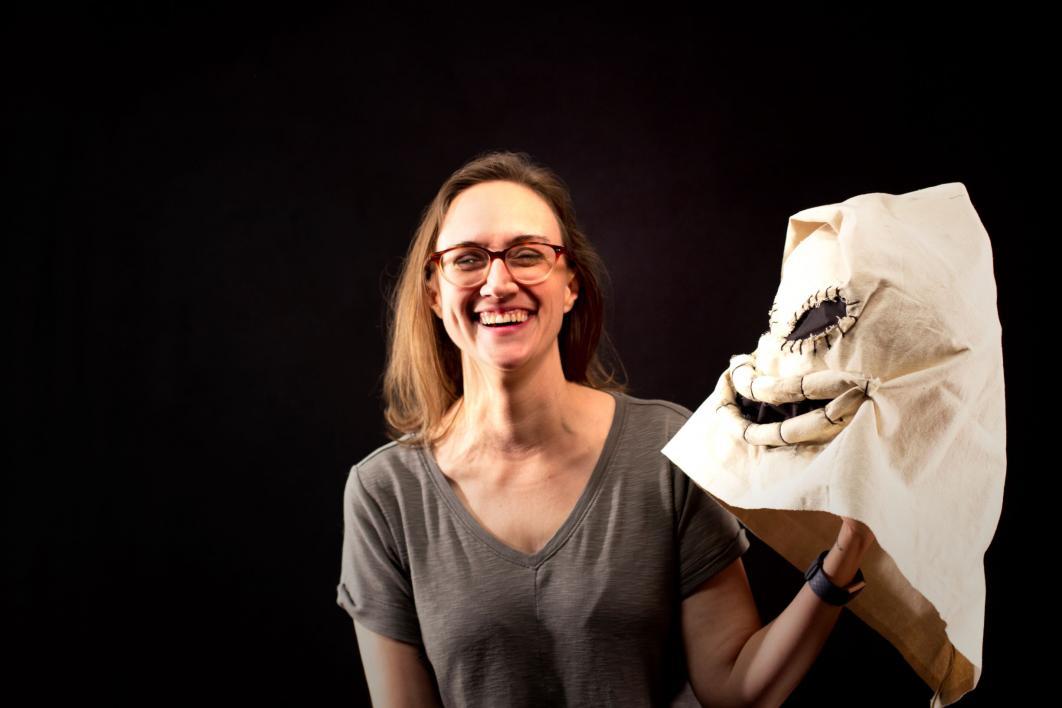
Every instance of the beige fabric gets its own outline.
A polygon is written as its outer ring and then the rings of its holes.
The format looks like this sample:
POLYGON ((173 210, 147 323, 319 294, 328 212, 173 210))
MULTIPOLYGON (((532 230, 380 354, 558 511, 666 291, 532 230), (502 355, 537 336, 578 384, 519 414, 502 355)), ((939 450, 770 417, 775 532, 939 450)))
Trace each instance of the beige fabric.
POLYGON ((868 585, 847 607, 893 644, 934 692, 931 707, 950 705, 976 686, 981 673, 985 591, 983 556, 994 535, 1001 510, 1006 469, 1004 391, 1001 340, 990 241, 962 183, 950 183, 898 195, 873 193, 802 211, 789 217, 780 282, 769 324, 754 353, 735 355, 712 393, 661 451, 801 572, 836 539, 842 514, 867 523, 877 538, 861 565, 868 585), (776 423, 752 424, 740 414, 737 395, 774 404, 832 397, 828 406, 776 423), (801 340, 787 340, 806 312, 832 302, 846 314, 801 340))

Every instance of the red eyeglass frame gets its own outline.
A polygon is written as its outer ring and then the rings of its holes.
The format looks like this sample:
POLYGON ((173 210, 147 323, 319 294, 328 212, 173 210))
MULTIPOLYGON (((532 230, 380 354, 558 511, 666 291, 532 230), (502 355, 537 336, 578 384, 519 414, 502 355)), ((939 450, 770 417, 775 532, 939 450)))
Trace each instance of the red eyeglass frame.
MULTIPOLYGON (((479 285, 486 281, 487 275, 494 260, 499 258, 505 263, 505 256, 510 250, 521 246, 540 245, 552 248, 556 254, 558 258, 553 267, 555 269, 560 256, 564 255, 571 260, 570 251, 566 247, 544 242, 524 241, 512 244, 499 252, 480 246, 474 246, 467 244, 454 246, 431 254, 425 262, 425 267, 433 264, 441 271, 440 259, 447 252, 461 248, 476 248, 487 253, 489 257, 488 265, 484 272, 484 279, 479 285)), ((535 282, 544 282, 552 273, 553 269, 542 281, 535 282)), ((514 279, 522 283, 517 277, 513 275, 514 279)), ((472 285, 468 287, 476 287, 472 285)))

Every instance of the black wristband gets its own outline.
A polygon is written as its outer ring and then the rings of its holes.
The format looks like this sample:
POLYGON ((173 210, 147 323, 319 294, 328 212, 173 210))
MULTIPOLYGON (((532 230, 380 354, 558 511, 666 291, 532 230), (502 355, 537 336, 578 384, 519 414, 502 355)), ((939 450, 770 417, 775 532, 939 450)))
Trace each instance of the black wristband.
POLYGON ((815 593, 827 603, 837 606, 844 605, 861 592, 865 586, 864 578, 861 569, 857 569, 856 575, 852 582, 843 587, 836 586, 827 577, 822 566, 823 561, 829 549, 825 549, 820 554, 804 573, 805 578, 815 593), (858 586, 853 592, 853 586, 858 586))

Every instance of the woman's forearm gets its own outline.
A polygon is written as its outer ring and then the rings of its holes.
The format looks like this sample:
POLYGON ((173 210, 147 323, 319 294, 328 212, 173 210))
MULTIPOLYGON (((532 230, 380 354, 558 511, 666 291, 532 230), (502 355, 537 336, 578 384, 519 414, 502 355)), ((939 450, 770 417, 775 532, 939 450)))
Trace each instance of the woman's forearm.
MULTIPOLYGON (((836 623, 843 607, 824 602, 805 581, 795 597, 781 614, 753 635, 745 644, 734 665, 732 678, 741 689, 742 694, 750 697, 750 705, 761 707, 781 705, 807 673, 836 623)), ((869 542, 842 531, 823 561, 823 570, 834 585, 843 586, 853 581, 869 542)))

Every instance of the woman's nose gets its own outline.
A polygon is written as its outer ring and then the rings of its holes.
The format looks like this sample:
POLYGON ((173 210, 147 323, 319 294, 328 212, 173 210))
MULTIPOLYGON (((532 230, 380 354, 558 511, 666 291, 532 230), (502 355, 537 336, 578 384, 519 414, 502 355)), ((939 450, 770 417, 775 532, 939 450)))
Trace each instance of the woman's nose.
POLYGON ((500 296, 505 294, 509 294, 518 289, 518 285, 513 278, 502 258, 497 258, 492 261, 488 268, 486 280, 481 289, 481 294, 485 296, 500 296))

